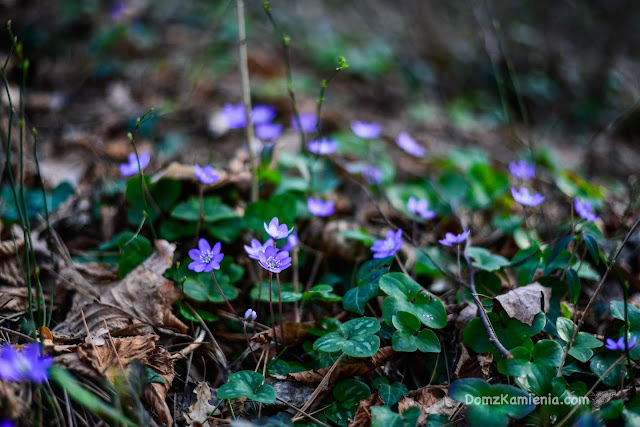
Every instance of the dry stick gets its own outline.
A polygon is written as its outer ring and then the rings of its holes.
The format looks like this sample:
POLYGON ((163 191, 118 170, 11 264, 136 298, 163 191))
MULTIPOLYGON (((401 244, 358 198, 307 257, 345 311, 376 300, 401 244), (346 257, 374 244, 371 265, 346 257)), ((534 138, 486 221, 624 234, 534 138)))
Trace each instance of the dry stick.
POLYGON ((279 398, 275 398, 279 401, 283 403, 290 408, 296 411, 300 414, 307 418, 308 418, 317 423, 323 426, 328 427, 330 427, 329 426, 311 415, 305 412, 286 401, 279 398))
POLYGON ((226 304, 229 309, 236 317, 238 319, 243 322, 243 318, 238 315, 238 314, 232 306, 229 301, 224 294, 221 288, 218 283, 214 273, 212 269, 211 274, 211 276, 219 292, 223 298, 226 304))
MULTIPOLYGON (((329 370, 307 401, 300 409, 302 411, 306 411, 311 406, 313 402, 322 390, 326 384, 329 380, 331 375, 338 365, 340 361, 341 361, 345 354, 343 352, 339 357, 334 363, 329 370)), ((292 419, 293 423, 294 422, 302 418, 296 415, 292 419)))
POLYGON ((563 354, 561 363, 557 375, 558 377, 562 375, 562 368, 566 359, 567 355, 581 328, 584 323, 585 318, 602 288, 609 273, 612 269, 626 244, 637 228, 640 223, 640 218, 639 216, 627 234, 612 260, 608 263, 607 268, 583 312, 575 328, 573 328, 573 332, 570 340, 567 345, 563 354))
POLYGON ((81 310, 81 314, 84 326, 85 326, 89 340, 98 360, 99 364, 101 368, 101 372, 105 372, 105 367, 103 363, 95 345, 90 331, 87 324, 83 310, 81 310))
MULTIPOLYGON (((605 377, 622 361, 623 361, 626 356, 626 351, 600 376, 596 382, 588 391, 585 397, 588 397, 605 377)), ((571 410, 555 427, 561 427, 564 423, 568 421, 571 416, 575 413, 580 406, 576 404, 571 410)))
POLYGON ((246 124, 245 126, 248 152, 249 152, 250 167, 252 179, 251 180, 251 201, 254 202, 258 200, 257 160, 253 145, 254 135, 254 131, 251 122, 251 101, 248 62, 246 34, 245 29, 244 0, 236 0, 238 33, 240 64, 240 68, 242 87, 242 97, 245 110, 246 124))
POLYGON ((279 320, 281 337, 280 339, 283 346, 285 345, 284 333, 283 322, 284 324, 282 305, 281 293, 281 289, 279 277, 279 273, 276 273, 277 284, 278 288, 278 296, 279 316, 279 320))
POLYGON ((206 331, 214 346, 214 353, 218 361, 222 363, 222 367, 227 377, 230 373, 228 366, 228 362, 224 353, 208 327, 201 317, 197 312, 190 304, 185 302, 185 306, 190 309, 192 313, 196 316, 200 324, 204 329, 206 331))

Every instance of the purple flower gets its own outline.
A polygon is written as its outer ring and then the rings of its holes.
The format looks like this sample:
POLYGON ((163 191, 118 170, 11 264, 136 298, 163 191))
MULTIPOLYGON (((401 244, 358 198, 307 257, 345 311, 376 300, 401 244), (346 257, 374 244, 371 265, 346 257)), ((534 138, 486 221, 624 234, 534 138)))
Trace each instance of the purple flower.
POLYGON ((266 231, 269 235, 271 237, 275 240, 281 239, 287 237, 293 230, 293 226, 289 231, 285 223, 280 226, 278 217, 273 217, 268 226, 264 222, 264 227, 266 231))
POLYGON ((367 165, 364 169, 362 173, 364 177, 370 184, 375 185, 379 184, 383 178, 383 172, 380 168, 371 165, 367 165))
POLYGON ((244 314, 244 319, 247 321, 255 321, 257 317, 257 313, 252 309, 247 309, 244 314))
MULTIPOLYGON (((275 118, 277 114, 275 108, 271 106, 267 105, 257 105, 252 108, 251 117, 252 123, 257 125, 270 122, 275 118)), ((244 113, 244 107, 243 110, 244 113)))
POLYGON ((380 136, 381 132, 381 127, 378 123, 372 122, 370 123, 358 121, 351 122, 351 127, 354 133, 361 138, 370 139, 376 138, 380 136))
POLYGON ((198 243, 198 249, 193 249, 189 250, 188 254, 193 261, 188 265, 188 269, 197 272, 209 272, 215 269, 216 270, 220 269, 220 263, 224 257, 224 253, 220 253, 221 243, 217 242, 212 249, 206 239, 201 238, 198 243))
POLYGON ((282 250, 286 251, 290 251, 294 249, 298 246, 299 240, 298 234, 297 232, 293 232, 287 237, 287 241, 284 246, 283 244, 282 250))
POLYGON ((15 427, 15 423, 12 420, 8 419, 3 419, 1 420, 0 421, 0 427, 15 427))
POLYGON ((525 206, 534 206, 538 205, 544 201, 545 197, 538 193, 532 195, 527 188, 524 187, 517 191, 515 188, 511 188, 512 195, 515 201, 525 206))
POLYGON ((419 144, 406 132, 401 132, 396 139, 396 142, 399 147, 409 154, 416 157, 423 157, 425 153, 425 149, 419 144))
POLYGON ((122 17, 123 17, 126 11, 127 10, 126 5, 123 1, 119 1, 112 3, 112 4, 109 10, 109 14, 111 19, 114 20, 118 20, 122 17))
POLYGON ((229 128, 233 129, 245 127, 246 123, 246 118, 244 106, 243 104, 235 104, 226 103, 223 108, 222 114, 229 128))
POLYGON ((524 160, 521 160, 517 162, 513 162, 509 163, 509 170, 513 176, 520 179, 525 180, 532 178, 535 174, 535 167, 524 160))
POLYGON ((291 258, 288 251, 280 251, 274 247, 268 247, 265 251, 259 253, 259 264, 265 269, 273 273, 279 273, 290 266, 291 266, 291 258))
POLYGON ((256 129, 256 136, 262 140, 271 141, 277 139, 281 135, 282 131, 282 125, 275 123, 263 123, 257 125, 255 131, 256 129))
POLYGON ((130 153, 128 156, 128 162, 119 165, 120 171, 123 176, 129 176, 138 174, 141 168, 143 171, 149 163, 150 159, 149 153, 146 151, 142 151, 139 156, 140 169, 139 170, 138 164, 138 160, 135 153, 130 153))
POLYGON ((219 174, 215 173, 213 167, 209 165, 202 167, 201 168, 197 163, 194 167, 194 172, 199 181, 205 184, 213 184, 219 180, 219 174))
POLYGON ((431 219, 435 217, 435 212, 428 209, 428 201, 425 199, 420 199, 418 200, 413 197, 410 197, 407 203, 408 210, 414 214, 419 215, 423 219, 431 219))
POLYGON ((320 139, 322 140, 315 140, 308 143, 307 147, 309 151, 315 154, 322 155, 327 155, 331 154, 336 151, 337 147, 337 142, 334 140, 329 140, 325 138, 320 139))
POLYGON ((326 217, 332 215, 334 212, 334 201, 325 201, 320 198, 308 198, 307 203, 308 208, 311 214, 320 217, 326 217))
MULTIPOLYGON (((620 337, 617 341, 610 338, 606 338, 606 348, 612 351, 625 351, 625 346, 624 337, 620 337)), ((631 349, 637 344, 637 340, 636 336, 632 336, 628 341, 628 348, 631 349)))
POLYGON ((385 258, 393 255, 401 248, 403 244, 402 235, 402 229, 398 229, 395 233, 390 229, 387 233, 385 239, 375 241, 373 245, 370 250, 376 252, 373 256, 373 258, 385 258))
POLYGON ((579 216, 588 221, 594 221, 598 218, 596 214, 592 211, 592 207, 591 203, 587 201, 583 201, 579 199, 575 199, 574 204, 575 209, 579 216))
POLYGON ((269 239, 262 245, 258 239, 251 239, 251 246, 244 245, 244 248, 248 255, 252 259, 259 259, 258 253, 265 251, 267 247, 273 247, 275 242, 271 239, 269 239))
MULTIPOLYGON (((316 130, 316 118, 315 114, 311 113, 300 113, 299 115, 302 129, 304 133, 314 133, 316 130)), ((299 131, 299 127, 295 115, 291 120, 291 126, 296 132, 299 131)))
POLYGON ((53 359, 49 356, 42 356, 41 351, 40 343, 31 343, 26 346, 20 354, 12 345, 8 344, 0 348, 0 379, 7 381, 16 381, 14 382, 29 380, 39 383, 45 382, 48 377, 48 368, 53 364, 53 359))
POLYGON ((459 244, 465 241, 468 237, 470 233, 470 229, 460 234, 456 235, 452 234, 454 233, 447 232, 444 239, 439 240, 439 243, 446 246, 451 246, 455 244, 459 244))

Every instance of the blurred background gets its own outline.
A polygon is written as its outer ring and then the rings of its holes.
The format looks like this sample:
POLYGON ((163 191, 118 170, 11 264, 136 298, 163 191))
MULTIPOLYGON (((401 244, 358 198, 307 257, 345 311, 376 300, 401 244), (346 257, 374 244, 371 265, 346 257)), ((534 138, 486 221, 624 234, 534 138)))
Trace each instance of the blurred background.
MULTIPOLYGON (((530 143, 553 146, 571 164, 589 174, 613 174, 623 178, 635 172, 638 159, 637 141, 640 134, 639 85, 638 81, 640 34, 634 24, 640 21, 640 3, 632 1, 431 1, 424 0, 347 2, 334 0, 313 1, 275 0, 270 7, 283 33, 291 38, 292 73, 301 111, 314 111, 321 80, 330 77, 340 55, 345 57, 350 67, 333 80, 326 93, 324 130, 345 128, 352 119, 381 121, 390 138, 406 128, 433 150, 451 145, 477 145, 491 149, 508 162, 530 143)), ((211 146, 219 153, 231 153, 240 143, 238 135, 227 136, 212 124, 225 102, 240 102, 235 1, 185 1, 0 0, 0 16, 10 21, 30 63, 26 104, 31 127, 36 125, 43 142, 42 150, 52 159, 82 146, 81 157, 114 158, 113 167, 129 150, 126 132, 141 114, 153 107, 160 115, 143 129, 143 135, 161 159, 211 157, 211 146)), ((276 105, 281 123, 289 124, 291 105, 287 93, 282 46, 259 1, 246 2, 250 70, 254 102, 276 105)), ((8 78, 17 91, 22 74, 13 60, 8 67, 8 78)), ((10 44, 7 32, 0 36, 0 54, 5 59, 10 44)))

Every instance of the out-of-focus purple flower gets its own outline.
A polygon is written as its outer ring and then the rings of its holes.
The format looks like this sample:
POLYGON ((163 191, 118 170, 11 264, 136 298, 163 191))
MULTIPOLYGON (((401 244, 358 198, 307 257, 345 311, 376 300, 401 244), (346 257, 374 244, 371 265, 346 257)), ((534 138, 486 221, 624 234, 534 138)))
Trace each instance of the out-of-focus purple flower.
POLYGON ((238 104, 232 104, 228 103, 223 106, 222 114, 229 128, 234 129, 241 128, 245 127, 246 123, 246 118, 244 106, 242 103, 238 104))
POLYGON ((587 201, 583 201, 579 199, 575 199, 574 204, 575 209, 579 216, 588 221, 594 221, 598 218, 596 214, 592 211, 592 207, 591 203, 587 201))
POLYGON ((8 419, 3 419, 1 420, 0 421, 0 427, 15 427, 15 423, 12 420, 8 419))
POLYGON ((383 176, 383 171, 379 168, 375 166, 369 165, 364 168, 362 173, 365 179, 372 185, 376 185, 382 182, 383 176))
POLYGON ((247 309, 244 314, 244 319, 247 321, 255 321, 257 317, 257 313, 252 309, 247 309))
POLYGON ((282 250, 286 251, 290 251, 294 249, 298 246, 299 240, 298 233, 296 232, 292 232, 287 238, 285 245, 283 245, 282 250))
POLYGON ((281 239, 287 237, 293 230, 293 226, 289 231, 285 223, 280 226, 278 217, 273 217, 268 226, 265 222, 264 225, 265 231, 275 240, 281 239))
POLYGON ((206 239, 201 238, 198 243, 198 249, 193 249, 189 250, 188 255, 193 261, 188 265, 188 269, 197 272, 209 272, 213 270, 220 270, 220 263, 224 257, 224 254, 220 252, 221 248, 221 243, 217 242, 212 249, 206 239))
POLYGON ((267 247, 273 247, 274 243, 273 239, 269 239, 263 244, 257 239, 251 239, 251 246, 244 245, 244 248, 248 255, 252 259, 259 259, 258 252, 264 252, 267 247))
POLYGON ((325 201, 320 198, 308 198, 307 203, 308 208, 311 214, 320 217, 326 217, 332 215, 334 212, 334 201, 325 201))
POLYGON ((256 136, 262 140, 269 141, 275 140, 281 135, 282 131, 282 125, 275 123, 263 123, 256 126, 256 136))
POLYGON ((265 269, 273 273, 279 273, 290 266, 291 266, 291 258, 288 251, 280 251, 273 247, 268 247, 265 251, 259 253, 259 264, 265 269))
POLYGON ((414 214, 419 215, 423 219, 431 219, 435 217, 435 212, 430 210, 429 209, 428 201, 425 199, 420 199, 418 200, 413 197, 410 197, 407 203, 408 210, 414 214))
POLYGON ((138 160, 136 157, 135 153, 131 153, 128 155, 128 159, 127 163, 123 163, 119 165, 120 171, 123 176, 129 176, 138 174, 141 168, 143 171, 149 163, 150 159, 149 153, 146 151, 144 151, 139 154, 140 169, 139 170, 138 164, 138 160))
POLYGON ((374 252, 373 258, 385 258, 393 255, 401 248, 403 244, 402 235, 402 229, 398 229, 395 233, 390 229, 387 233, 385 239, 375 241, 373 245, 370 249, 374 252))
POLYGON ((470 233, 470 229, 460 234, 456 235, 452 234, 454 233, 447 232, 444 239, 439 240, 439 243, 446 246, 450 246, 464 242, 468 237, 470 233))
MULTIPOLYGON (((612 351, 625 351, 625 346, 624 337, 620 337, 617 341, 613 339, 609 338, 606 339, 606 348, 612 351)), ((628 348, 631 349, 637 344, 637 340, 636 336, 632 336, 628 340, 628 348)))
POLYGON ((521 160, 517 162, 513 162, 509 163, 509 170, 513 176, 520 179, 525 180, 532 178, 535 174, 535 166, 530 164, 524 160, 521 160))
POLYGON ((219 180, 219 174, 215 173, 213 167, 209 165, 202 167, 201 168, 197 163, 194 167, 194 172, 199 181, 205 184, 213 184, 219 180))
MULTIPOLYGON (((252 108, 251 117, 252 123, 255 125, 271 122, 277 115, 275 108, 269 105, 257 105, 252 108)), ((244 107, 243 110, 244 113, 244 107)))
POLYGON ((516 188, 511 188, 512 195, 515 201, 525 206, 537 206, 545 200, 545 196, 543 196, 539 193, 531 194, 527 188, 524 187, 519 190, 514 189, 516 188))
MULTIPOLYGON (((312 133, 316 132, 316 115, 312 113, 300 113, 299 115, 300 117, 301 127, 304 133, 312 133)), ((300 127, 299 128, 295 115, 291 120, 291 125, 293 129, 297 132, 299 131, 300 127)))
POLYGON ((396 142, 399 147, 409 154, 416 157, 423 157, 425 153, 425 149, 419 144, 406 132, 401 132, 396 139, 396 142))
POLYGON ((324 138, 320 140, 315 140, 308 143, 307 147, 309 151, 315 154, 322 155, 327 155, 331 154, 336 151, 337 147, 337 141, 324 138))
POLYGON ((354 133, 361 138, 370 139, 376 138, 380 136, 381 132, 381 127, 378 123, 374 122, 369 123, 360 121, 355 121, 351 123, 351 127, 354 133))
POLYGON ((109 15, 112 20, 118 20, 122 17, 123 17, 126 11, 126 4, 122 1, 117 1, 112 3, 110 8, 109 11, 109 15))
POLYGON ((10 344, 5 345, 0 348, 0 379, 7 381, 12 381, 16 382, 28 380, 39 383, 45 382, 48 377, 48 368, 53 364, 53 359, 49 356, 42 356, 40 343, 30 343, 20 353, 10 344))

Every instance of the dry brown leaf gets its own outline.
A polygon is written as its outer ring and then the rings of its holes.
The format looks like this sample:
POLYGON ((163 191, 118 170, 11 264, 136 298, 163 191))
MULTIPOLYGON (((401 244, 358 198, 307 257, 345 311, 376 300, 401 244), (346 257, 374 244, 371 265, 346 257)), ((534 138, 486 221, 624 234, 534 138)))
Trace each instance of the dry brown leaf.
POLYGON ((419 389, 410 391, 409 396, 402 397, 398 403, 398 410, 400 414, 412 406, 420 407, 421 415, 418 420, 419 425, 425 424, 429 414, 436 414, 448 418, 452 415, 458 405, 458 403, 445 394, 447 394, 446 389, 435 388, 430 386, 426 386, 419 389))
MULTIPOLYGON (((311 321, 309 322, 288 322, 283 325, 285 339, 284 346, 291 346, 303 343, 308 334, 308 330, 315 326, 316 322, 311 321)), ((270 328, 254 335, 251 340, 261 344, 265 344, 269 341, 274 340, 273 328, 270 328)), ((280 333, 279 325, 276 325, 276 336, 280 333)))
POLYGON ((167 393, 175 376, 174 363, 176 359, 182 357, 178 355, 172 356, 165 348, 156 347, 148 358, 147 366, 155 371, 166 383, 161 383, 153 382, 146 385, 144 392, 144 398, 155 410, 160 421, 168 426, 173 426, 173 421, 172 414, 166 402, 167 393))
POLYGON ((184 413, 183 415, 189 425, 192 425, 194 421, 198 422, 199 421, 206 420, 209 415, 215 407, 209 403, 212 397, 212 396, 209 384, 205 380, 195 387, 194 392, 197 395, 196 402, 188 408, 188 413, 184 413))
MULTIPOLYGON (((329 388, 333 386, 338 380, 364 374, 376 368, 385 364, 395 353, 391 346, 387 346, 379 349, 373 356, 365 358, 353 358, 340 363, 334 371, 329 382, 329 388)), ((288 376, 306 385, 313 386, 319 384, 328 372, 330 368, 323 368, 316 370, 311 370, 288 374, 288 376)))
MULTIPOLYGON (((195 175, 193 164, 184 164, 176 162, 172 162, 166 167, 153 175, 151 182, 155 183, 161 179, 166 178, 182 181, 193 181, 197 183, 198 179, 195 175)), ((213 184, 205 186, 205 189, 217 188, 228 183, 228 174, 222 170, 215 170, 215 173, 219 175, 219 180, 213 184)))
POLYGON ((353 420, 350 420, 348 427, 368 427, 371 423, 371 412, 370 408, 373 406, 383 406, 384 404, 379 397, 377 390, 376 392, 372 393, 368 399, 360 401, 359 405, 353 420))
POLYGON ((85 292, 76 294, 73 299, 73 304, 67 315, 66 319, 54 328, 55 332, 78 338, 86 337, 86 330, 82 317, 83 311, 89 330, 96 331, 104 326, 104 320, 113 334, 134 325, 138 334, 151 333, 154 326, 176 329, 185 334, 188 328, 171 312, 171 306, 181 295, 171 281, 161 276, 172 263, 175 246, 164 240, 157 240, 155 252, 146 260, 132 271, 121 281, 101 287, 99 299, 93 298, 85 292))
POLYGON ((460 356, 454 372, 454 378, 456 379, 477 377, 486 380, 488 380, 490 376, 490 366, 493 361, 493 357, 491 353, 487 355, 479 355, 476 357, 471 357, 467 348, 462 342, 459 347, 460 349, 460 356))
POLYGON ((18 383, 14 382, 0 381, 0 412, 2 418, 13 419, 11 420, 25 419, 30 409, 27 399, 30 399, 29 394, 29 390, 26 383, 18 383))
POLYGON ((549 308, 549 301, 551 297, 551 289, 543 286, 536 282, 526 286, 520 287, 498 296, 493 299, 499 303, 498 305, 506 312, 509 317, 514 318, 530 326, 531 326, 534 318, 540 312, 547 312, 549 308))

